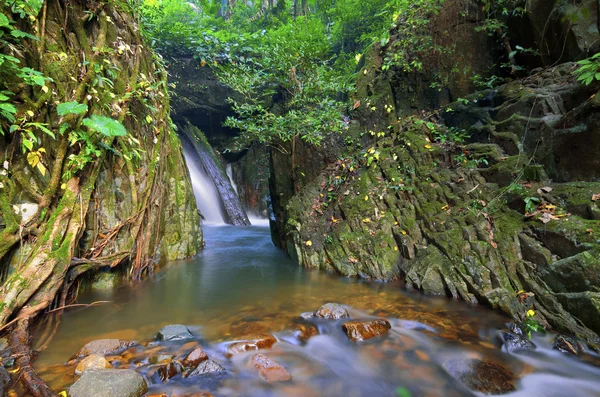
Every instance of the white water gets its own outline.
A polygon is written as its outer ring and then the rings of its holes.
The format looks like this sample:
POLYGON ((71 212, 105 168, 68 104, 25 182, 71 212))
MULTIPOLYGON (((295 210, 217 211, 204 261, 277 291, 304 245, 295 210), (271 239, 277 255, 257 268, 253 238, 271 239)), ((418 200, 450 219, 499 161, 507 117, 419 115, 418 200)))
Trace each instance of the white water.
POLYGON ((220 199, 216 188, 213 182, 198 163, 194 159, 193 155, 184 147, 184 154, 191 178, 192 185, 198 208, 205 219, 202 223, 219 224, 225 224, 224 218, 220 203, 220 199))
POLYGON ((240 195, 239 194, 238 188, 233 179, 232 172, 232 168, 231 164, 227 164, 226 169, 226 173, 234 190, 235 190, 236 194, 240 195))

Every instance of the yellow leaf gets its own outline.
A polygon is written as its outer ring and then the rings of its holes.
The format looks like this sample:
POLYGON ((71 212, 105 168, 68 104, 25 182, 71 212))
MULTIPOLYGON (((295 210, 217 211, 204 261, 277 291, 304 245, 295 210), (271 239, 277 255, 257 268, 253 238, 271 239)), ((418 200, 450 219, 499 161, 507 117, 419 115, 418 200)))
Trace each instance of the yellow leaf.
POLYGON ((516 294, 516 295, 520 295, 526 292, 523 290, 519 290, 516 294))
POLYGON ((368 199, 368 195, 365 195, 364 200, 367 201, 368 199))
POLYGON ((449 207, 449 205, 447 204, 445 205, 441 208, 442 210, 443 211, 447 210, 449 207))
POLYGON ((362 54, 358 53, 360 54, 356 54, 355 59, 357 64, 358 64, 362 56, 362 54))
POLYGON ((149 115, 147 115, 145 119, 147 123, 151 123, 153 120, 151 116, 149 115))
POLYGON ((366 218, 361 221, 364 223, 369 223, 372 221, 370 219, 366 218))
POLYGON ((47 86, 42 86, 41 89, 44 93, 47 93, 49 90, 47 86))
POLYGON ((424 146, 424 147, 428 149, 431 149, 432 148, 431 145, 427 144, 424 146))
POLYGON ((66 189, 66 183, 62 183, 64 184, 61 184, 61 189, 64 190, 66 189))
POLYGON ((312 241, 309 240, 305 242, 305 245, 308 247, 312 246, 312 241))
POLYGON ((405 230, 401 230, 401 234, 404 235, 408 234, 407 233, 405 230))
POLYGON ((363 75, 364 74, 365 76, 368 72, 367 69, 364 69, 363 75))
POLYGON ((206 64, 206 61, 202 60, 204 61, 201 61, 201 65, 203 68, 206 64))
POLYGON ((398 247, 396 245, 394 248, 394 251, 398 251, 398 247))
POLYGON ((67 393, 66 391, 62 391, 58 393, 58 396, 61 397, 67 397, 67 393))
POLYGON ((7 371, 10 373, 15 373, 19 371, 20 370, 20 366, 19 366, 13 369, 7 371))
POLYGON ((37 165, 38 170, 39 170, 43 177, 44 175, 45 177, 46 172, 46 168, 40 161, 37 165))
POLYGON ((29 110, 25 113, 31 117, 34 117, 34 112, 30 110, 29 110))
POLYGON ((29 152, 27 155, 27 160, 30 166, 32 167, 36 167, 39 162, 39 157, 37 152, 29 152))

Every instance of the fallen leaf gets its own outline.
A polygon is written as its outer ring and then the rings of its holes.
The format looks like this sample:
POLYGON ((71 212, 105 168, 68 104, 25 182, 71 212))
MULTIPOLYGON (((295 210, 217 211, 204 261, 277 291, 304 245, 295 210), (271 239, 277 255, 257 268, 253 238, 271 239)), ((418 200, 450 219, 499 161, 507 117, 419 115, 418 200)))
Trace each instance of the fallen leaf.
POLYGON ((312 241, 309 240, 305 242, 305 245, 308 247, 312 246, 312 241))
POLYGON ((596 201, 600 200, 600 193, 596 194, 594 194, 592 195, 592 199, 590 200, 595 201, 596 201))
POLYGON ((448 204, 444 205, 441 209, 443 211, 447 210, 449 207, 449 205, 448 204))
POLYGON ((545 224, 551 221, 552 220, 557 220, 558 218, 554 216, 547 212, 546 212, 540 217, 540 221, 545 224))
POLYGON ((589 233, 593 233, 593 230, 589 228, 585 230, 587 231, 585 232, 589 233))
POLYGON ((549 193, 550 192, 554 189, 550 187, 543 187, 539 189, 537 189, 541 192, 549 193))
POLYGON ((360 108, 361 102, 360 100, 359 100, 354 103, 354 107, 352 108, 357 109, 359 106, 360 108))
POLYGON ((431 149, 432 148, 431 145, 427 144, 424 146, 426 149, 431 149))

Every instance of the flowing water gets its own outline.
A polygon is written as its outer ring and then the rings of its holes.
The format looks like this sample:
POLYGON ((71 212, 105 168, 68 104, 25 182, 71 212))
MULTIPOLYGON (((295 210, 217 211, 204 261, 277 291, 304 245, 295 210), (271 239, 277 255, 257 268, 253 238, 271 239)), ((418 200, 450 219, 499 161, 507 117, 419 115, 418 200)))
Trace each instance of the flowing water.
MULTIPOLYGON (((535 339, 538 349, 527 354, 512 355, 502 351, 495 342, 495 330, 503 328, 508 319, 483 308, 445 299, 404 292, 399 284, 370 283, 302 270, 271 244, 268 227, 205 226, 206 250, 192 260, 173 263, 144 282, 115 290, 82 294, 79 302, 112 301, 107 304, 72 310, 63 315, 57 333, 36 362, 36 367, 54 389, 63 390, 74 382, 73 365, 64 365, 80 347, 93 339, 118 338, 142 341, 152 340, 161 327, 168 324, 184 324, 190 327, 209 356, 228 370, 225 374, 184 379, 179 375, 165 383, 154 383, 149 387, 152 394, 209 390, 216 396, 463 396, 476 395, 446 371, 474 359, 494 363, 512 374, 509 380, 517 386, 510 396, 597 396, 600 392, 600 369, 551 349, 549 337, 535 339), (302 344, 294 334, 303 313, 314 311, 326 302, 337 302, 347 306, 355 319, 387 318, 393 326, 388 335, 360 343, 351 342, 341 331, 341 320, 312 320, 321 333, 302 344), (279 341, 264 354, 285 367, 293 377, 291 381, 270 384, 262 380, 247 364, 252 352, 228 357, 225 353, 229 342, 257 332, 274 334, 279 341)), ((479 375, 494 377, 493 371, 479 375)))
POLYGON ((195 161, 197 156, 192 155, 189 148, 184 146, 184 154, 188 167, 197 204, 200 211, 203 216, 206 223, 219 224, 223 224, 224 220, 218 192, 216 187, 199 162, 195 161))

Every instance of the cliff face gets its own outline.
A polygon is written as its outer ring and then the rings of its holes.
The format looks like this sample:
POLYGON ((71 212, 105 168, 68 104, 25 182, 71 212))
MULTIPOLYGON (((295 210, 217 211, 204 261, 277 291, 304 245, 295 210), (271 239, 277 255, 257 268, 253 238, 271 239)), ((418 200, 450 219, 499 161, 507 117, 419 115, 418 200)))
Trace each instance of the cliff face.
POLYGON ((0 256, 5 277, 0 293, 2 299, 0 325, 19 313, 27 317, 67 300, 77 277, 89 271, 106 270, 124 266, 130 278, 138 278, 163 261, 192 256, 198 252, 202 241, 197 210, 179 141, 170 123, 166 75, 159 58, 147 48, 140 35, 132 12, 123 5, 71 1, 66 9, 61 1, 45 1, 39 15, 22 20, 7 9, 1 10, 23 30, 39 39, 22 41, 20 46, 4 46, 1 53, 18 58, 21 65, 39 71, 46 79, 43 84, 26 84, 17 77, 4 74, 0 83, 13 93, 17 127, 0 138, 0 151, 5 165, 2 173, 0 194, 2 226, 0 230, 0 256), (34 130, 33 151, 40 161, 33 163, 30 155, 21 152, 21 143, 27 134, 28 123, 39 123, 51 133, 34 130), (109 118, 125 127, 126 134, 108 132, 96 124, 96 133, 87 126, 92 115, 109 118), (84 111, 59 117, 57 104, 76 101, 84 111))
MULTIPOLYGON (((598 124, 598 85, 582 86, 573 78, 574 64, 564 63, 502 86, 468 95, 450 83, 445 99, 429 100, 420 79, 403 71, 381 70, 390 45, 385 48, 374 48, 367 54, 355 96, 357 107, 343 145, 335 144, 321 150, 324 168, 314 167, 315 153, 300 158, 298 169, 308 175, 298 194, 291 194, 282 174, 272 186, 272 195, 288 199, 279 201, 280 231, 276 238, 301 265, 369 279, 403 279, 408 287, 484 304, 502 311, 518 320, 524 318, 527 308, 535 308, 537 320, 597 343, 600 330, 600 281, 596 276, 600 262, 598 194, 600 190, 598 124), (459 135, 470 136, 464 144, 450 144, 459 135), (419 107, 418 117, 407 117, 415 106, 419 107), (326 155, 327 150, 337 151, 337 155, 326 155), (459 94, 465 98, 453 103, 459 94), (363 156, 350 155, 362 150, 363 156)), ((586 25, 595 25, 595 6, 591 3, 586 25)), ((558 1, 553 13, 566 9, 558 1)), ((577 35, 564 34, 569 39, 579 40, 577 35)))

